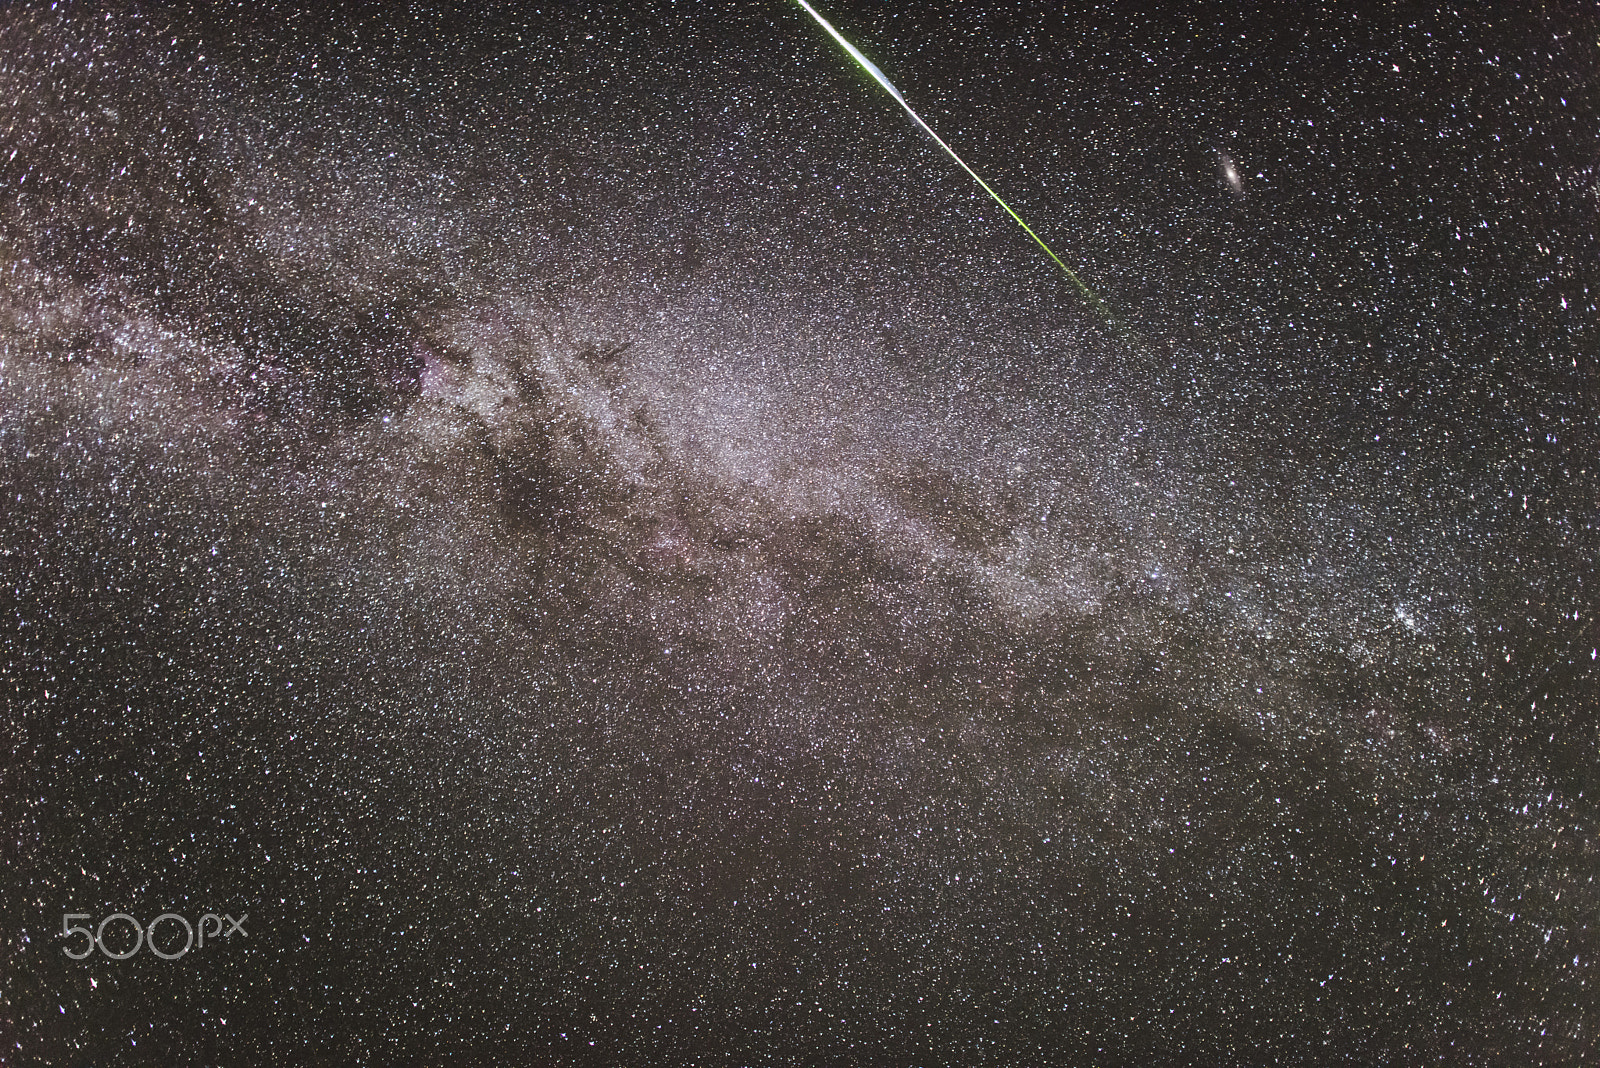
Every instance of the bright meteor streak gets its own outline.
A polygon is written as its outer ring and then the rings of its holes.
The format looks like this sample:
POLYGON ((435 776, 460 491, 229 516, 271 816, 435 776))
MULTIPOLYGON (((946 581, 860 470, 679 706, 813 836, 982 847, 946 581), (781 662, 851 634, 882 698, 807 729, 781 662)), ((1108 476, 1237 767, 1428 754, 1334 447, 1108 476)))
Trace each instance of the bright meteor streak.
POLYGON ((837 43, 901 105, 914 122, 930 136, 971 178, 1003 208, 1063 271, 1080 293, 1096 307, 1110 324, 1113 320, 1108 309, 1077 275, 999 195, 919 116, 883 72, 846 39, 806 0, 797 0, 801 7, 817 21, 837 43))

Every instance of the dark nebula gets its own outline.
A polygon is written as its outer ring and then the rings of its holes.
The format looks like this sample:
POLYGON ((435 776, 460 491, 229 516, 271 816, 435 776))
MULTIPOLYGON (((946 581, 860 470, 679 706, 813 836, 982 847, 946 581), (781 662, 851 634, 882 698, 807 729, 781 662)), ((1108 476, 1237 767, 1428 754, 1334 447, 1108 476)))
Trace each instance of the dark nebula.
POLYGON ((1122 319, 1109 330, 1057 269, 794 4, 192 6, 17 3, 0 10, 0 1065, 1576 1065, 1600 1057, 1600 15, 1589 5, 1082 6, 839 3, 823 9, 1122 319), (248 915, 247 933, 176 954, 174 920, 127 960, 125 915, 248 915))

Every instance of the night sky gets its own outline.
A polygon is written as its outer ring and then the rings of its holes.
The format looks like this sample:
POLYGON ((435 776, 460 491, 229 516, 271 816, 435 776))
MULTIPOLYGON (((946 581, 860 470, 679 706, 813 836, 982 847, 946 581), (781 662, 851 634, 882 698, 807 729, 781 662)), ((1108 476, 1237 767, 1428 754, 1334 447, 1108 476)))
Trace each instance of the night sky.
POLYGON ((831 2, 817 5, 1105 302, 1103 314, 797 5, 785 2, 530 3, 322 7, 15 3, 0 15, 0 1065, 1568 1065, 1600 1059, 1600 10, 1587 3, 1305 6, 831 2), (129 922, 66 938, 115 914, 249 917, 185 955, 177 919, 135 944, 129 922))

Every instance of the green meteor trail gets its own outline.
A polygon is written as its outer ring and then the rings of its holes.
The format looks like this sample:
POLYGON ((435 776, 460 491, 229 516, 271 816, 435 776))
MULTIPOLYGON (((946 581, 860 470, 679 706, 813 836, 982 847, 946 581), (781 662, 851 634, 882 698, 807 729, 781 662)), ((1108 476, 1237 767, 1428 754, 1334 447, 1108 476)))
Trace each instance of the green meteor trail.
POLYGON ((847 40, 806 0, 797 0, 801 7, 817 21, 838 44, 900 104, 915 123, 931 137, 980 187, 994 199, 1062 270, 1081 294, 1096 307, 1109 324, 1114 325, 1114 320, 1106 306, 1085 284, 1079 277, 999 195, 990 185, 986 182, 920 117, 882 71, 847 40))

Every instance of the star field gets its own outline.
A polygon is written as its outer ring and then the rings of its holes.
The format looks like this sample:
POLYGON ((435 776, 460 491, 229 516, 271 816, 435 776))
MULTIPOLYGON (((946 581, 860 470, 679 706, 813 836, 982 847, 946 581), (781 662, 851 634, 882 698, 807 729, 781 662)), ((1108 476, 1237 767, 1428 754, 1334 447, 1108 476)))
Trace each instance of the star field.
POLYGON ((843 4, 821 9, 1113 309, 1110 330, 1030 240, 796 6, 780 3, 350 7, 15 5, 0 13, 0 862, 0 1064, 1576 1064, 1594 1059, 1597 938, 1597 602, 1600 19, 1585 8, 1395 5, 1381 9, 843 4), (82 961, 61 917, 248 915, 247 932, 172 958, 175 925, 130 957, 114 923, 82 961))

